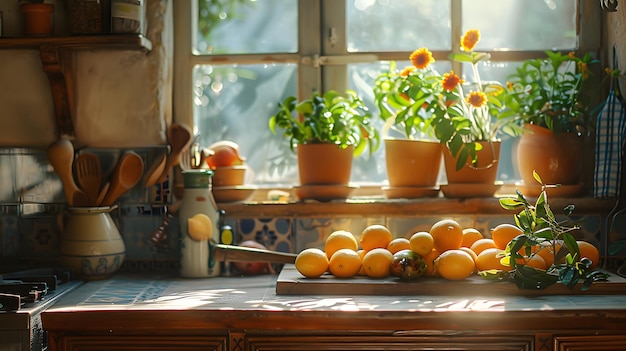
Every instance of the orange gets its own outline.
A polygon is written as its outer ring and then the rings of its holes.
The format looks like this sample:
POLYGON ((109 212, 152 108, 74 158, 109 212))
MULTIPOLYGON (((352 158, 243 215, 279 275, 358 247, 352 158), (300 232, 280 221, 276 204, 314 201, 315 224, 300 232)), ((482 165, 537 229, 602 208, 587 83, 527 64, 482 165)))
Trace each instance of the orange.
POLYGON ((358 249, 358 244, 356 239, 352 233, 344 230, 337 230, 330 234, 327 240, 326 238, 324 251, 325 251, 328 258, 330 259, 337 250, 346 248, 355 251, 358 249))
POLYGON ((350 278, 356 275, 359 271, 361 267, 361 259, 358 253, 354 250, 346 248, 344 248, 336 251, 331 257, 329 261, 329 269, 332 274, 336 277, 341 278, 350 278))
POLYGON ((532 248, 531 253, 541 256, 544 260, 548 268, 554 264, 555 252, 558 253, 563 245, 563 242, 559 240, 554 243, 554 245, 552 241, 545 241, 541 242, 541 244, 537 246, 532 248))
POLYGON ((421 256, 425 256, 433 250, 434 246, 434 239, 430 233, 426 232, 418 232, 413 234, 409 240, 410 244, 410 249, 421 256))
POLYGON ((388 250, 393 254, 402 250, 406 249, 410 249, 410 244, 409 239, 403 238, 394 238, 387 246, 387 250, 388 250))
POLYGON ((592 244, 588 242, 584 241, 577 241, 578 246, 580 253, 580 258, 576 259, 579 261, 582 258, 586 257, 592 261, 591 269, 592 269, 598 266, 600 259, 600 254, 598 249, 592 244))
POLYGON ((316 248, 309 248, 305 249, 298 254, 295 261, 295 267, 301 274, 307 278, 318 278, 328 270, 329 261, 324 251, 320 249, 316 248))
POLYGON ((512 224, 505 223, 496 226, 496 227, 491 229, 491 236, 495 244, 498 249, 504 250, 509 242, 514 238, 523 233, 523 230, 512 224))
POLYGON ((463 236, 462 247, 466 247, 469 248, 476 240, 484 238, 481 232, 474 228, 465 228, 467 229, 463 229, 463 236))
POLYGON ((366 273, 368 277, 375 278, 384 278, 389 276, 391 264, 393 259, 393 255, 390 251, 385 248, 375 248, 365 253, 362 260, 362 266, 366 273))
POLYGON ((493 239, 488 238, 484 238, 478 240, 471 245, 470 248, 473 251, 478 255, 479 254, 483 251, 488 248, 497 248, 493 240, 493 239))
POLYGON ((488 248, 477 255, 476 264, 476 269, 479 271, 495 269, 500 270, 509 271, 513 270, 511 266, 506 266, 501 263, 501 257, 496 256, 503 251, 496 248, 488 248))
POLYGON ((441 253, 451 249, 458 249, 462 246, 463 236, 462 228, 456 220, 449 219, 445 219, 437 222, 432 226, 429 232, 432 236, 434 240, 434 248, 441 253))
POLYGON ((450 280, 460 280, 465 279, 472 275, 475 269, 474 261, 468 253, 459 249, 452 249, 444 252, 435 260, 435 268, 439 275, 444 278, 450 280))
POLYGON ((435 268, 434 261, 438 258, 440 254, 437 250, 433 249, 431 252, 424 256, 423 257, 423 258, 427 265, 427 269, 424 275, 427 276, 433 276, 437 275, 435 268))
POLYGON ((369 251, 375 248, 386 248, 388 244, 392 241, 393 237, 391 233, 388 228, 383 225, 378 224, 374 224, 367 227, 361 232, 359 244, 365 251, 369 251))
MULTIPOLYGON (((362 263, 363 259, 363 258, 366 253, 368 252, 364 251, 366 250, 361 249, 357 250, 357 254, 358 253, 362 263)), ((362 276, 367 276, 367 273, 364 268, 362 264, 361 267, 357 275, 362 276)))
POLYGON ((539 255, 531 255, 533 256, 523 258, 521 259, 517 259, 516 263, 540 269, 545 270, 548 268, 544 259, 539 255))
POLYGON ((474 251, 467 247, 460 247, 462 248, 458 249, 466 252, 471 256, 474 261, 476 261, 477 255, 474 251))

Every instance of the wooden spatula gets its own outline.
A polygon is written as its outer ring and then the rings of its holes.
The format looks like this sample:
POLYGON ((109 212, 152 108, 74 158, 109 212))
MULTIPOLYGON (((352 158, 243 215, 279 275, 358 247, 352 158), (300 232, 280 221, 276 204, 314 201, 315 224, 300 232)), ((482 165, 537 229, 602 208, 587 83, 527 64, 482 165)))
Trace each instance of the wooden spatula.
POLYGON ((78 187, 74 180, 72 171, 74 159, 74 147, 71 141, 66 139, 61 139, 50 144, 47 151, 47 155, 50 163, 61 180, 62 181, 67 204, 70 206, 88 206, 88 201, 85 192, 78 187))
POLYGON ((101 166, 99 158, 94 153, 84 152, 77 156, 74 166, 77 182, 81 189, 86 193, 89 205, 90 206, 97 206, 97 200, 102 180, 101 166))
POLYGON ((144 170, 144 163, 142 158, 136 153, 132 151, 127 151, 121 157, 117 164, 112 177, 108 191, 105 196, 102 205, 107 206, 113 205, 118 198, 136 185, 142 178, 144 170))

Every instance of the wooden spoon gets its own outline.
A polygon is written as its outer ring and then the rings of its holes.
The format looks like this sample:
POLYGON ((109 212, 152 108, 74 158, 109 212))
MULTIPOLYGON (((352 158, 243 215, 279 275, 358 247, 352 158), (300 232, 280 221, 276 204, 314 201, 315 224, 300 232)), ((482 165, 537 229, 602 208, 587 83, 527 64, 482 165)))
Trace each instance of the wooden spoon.
POLYGON ((86 193, 89 204, 89 206, 97 206, 97 200, 102 180, 101 166, 99 158, 94 153, 84 152, 77 156, 75 163, 76 178, 81 189, 86 193))
POLYGON ((50 163, 61 180, 63 184, 64 192, 67 204, 70 206, 88 206, 88 200, 86 195, 76 184, 74 180, 72 171, 74 159, 74 147, 71 141, 65 139, 61 139, 49 145, 47 153, 48 159, 50 163))
POLYGON ((130 189, 134 187, 141 179, 144 171, 144 164, 143 160, 139 155, 132 151, 127 151, 120 159, 113 174, 108 191, 102 202, 103 206, 112 206, 118 198, 130 189))
POLYGON ((191 131, 185 126, 178 124, 173 124, 168 127, 168 134, 169 144, 171 148, 170 154, 168 155, 165 167, 158 181, 159 183, 163 183, 173 167, 179 164, 182 151, 188 148, 191 141, 191 131))
POLYGON ((145 186, 148 187, 155 185, 163 173, 166 165, 167 155, 164 153, 159 156, 154 162, 151 166, 146 173, 145 182, 145 186))

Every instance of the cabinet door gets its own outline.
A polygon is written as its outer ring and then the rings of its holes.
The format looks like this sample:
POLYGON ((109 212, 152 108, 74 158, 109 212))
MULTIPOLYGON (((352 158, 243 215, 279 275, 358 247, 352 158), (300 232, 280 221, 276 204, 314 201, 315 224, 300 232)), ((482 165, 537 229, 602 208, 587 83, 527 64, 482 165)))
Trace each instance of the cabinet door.
POLYGON ((598 336, 555 336, 554 339, 555 351, 587 351, 592 350, 615 351, 622 351, 626 350, 626 335, 602 335, 598 336))
POLYGON ((149 351, 221 351, 226 350, 226 337, 218 336, 208 336, 204 337, 190 336, 187 337, 183 336, 170 337, 164 336, 67 336, 55 341, 56 348, 51 348, 51 351, 149 351))
POLYGON ((533 336, 512 337, 502 336, 493 337, 489 336, 464 337, 448 336, 317 336, 250 336, 246 337, 247 346, 246 351, 287 351, 322 350, 357 350, 361 351, 376 350, 402 351, 433 350, 484 351, 533 351, 533 336))

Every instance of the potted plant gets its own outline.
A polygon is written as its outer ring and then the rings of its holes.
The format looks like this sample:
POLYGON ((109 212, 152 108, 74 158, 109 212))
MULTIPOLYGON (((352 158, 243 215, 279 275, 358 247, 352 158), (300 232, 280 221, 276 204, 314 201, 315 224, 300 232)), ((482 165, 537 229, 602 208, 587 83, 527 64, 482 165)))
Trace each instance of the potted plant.
POLYGON ((282 102, 278 104, 278 111, 269 119, 269 128, 275 135, 278 129, 283 129, 283 137, 287 138, 291 149, 297 152, 300 186, 337 186, 338 193, 325 196, 324 199, 345 197, 350 189, 349 185, 353 157, 361 155, 368 147, 370 154, 379 148, 380 140, 379 133, 371 124, 372 114, 355 91, 347 90, 343 96, 335 91, 328 91, 322 94, 314 92, 310 98, 299 101, 295 96, 289 96, 282 102))
MULTIPOLYGON (((503 99, 506 107, 506 114, 517 117, 523 125, 524 131, 521 137, 517 152, 518 165, 525 187, 534 183, 533 172, 538 171, 547 183, 571 187, 573 191, 581 190, 580 177, 583 164, 584 138, 593 127, 592 112, 592 103, 585 91, 593 85, 590 79, 590 65, 599 62, 587 54, 579 58, 572 52, 568 54, 546 51, 547 58, 526 60, 508 79, 506 93, 503 99)), ((541 188, 536 186, 526 190, 530 194, 537 195, 541 188)))
POLYGON ((391 61, 389 71, 378 74, 373 89, 375 97, 375 102, 380 112, 379 117, 385 122, 382 132, 385 148, 386 168, 389 186, 383 188, 387 197, 402 197, 407 198, 433 195, 437 195, 438 191, 437 183, 442 156, 440 144, 435 140, 430 116, 423 106, 433 100, 439 92, 437 74, 429 65, 418 68, 415 64, 398 71, 395 61, 391 61))
POLYGON ((393 100, 387 100, 390 106, 404 104, 404 100, 411 101, 406 110, 412 113, 397 113, 394 123, 405 123, 405 130, 419 126, 426 127, 443 146, 444 162, 448 184, 484 183, 488 186, 487 190, 476 187, 476 196, 490 196, 496 191, 494 185, 496 174, 500 143, 496 136, 500 130, 512 135, 517 133, 512 117, 499 114, 503 107, 501 93, 505 90, 501 84, 481 81, 478 70, 479 63, 490 59, 490 54, 472 51, 480 38, 480 32, 474 28, 466 32, 461 39, 463 52, 450 54, 450 59, 471 64, 475 82, 468 84, 452 71, 440 75, 432 66, 435 61, 430 51, 426 48, 421 48, 413 52, 410 57, 413 64, 405 73, 411 80, 393 100), (465 87, 470 90, 466 95, 465 87))
POLYGON ((44 3, 44 0, 20 0, 19 3, 20 7, 20 11, 23 15, 24 23, 24 34, 27 36, 50 36, 53 32, 53 22, 54 4, 50 4, 44 3))

